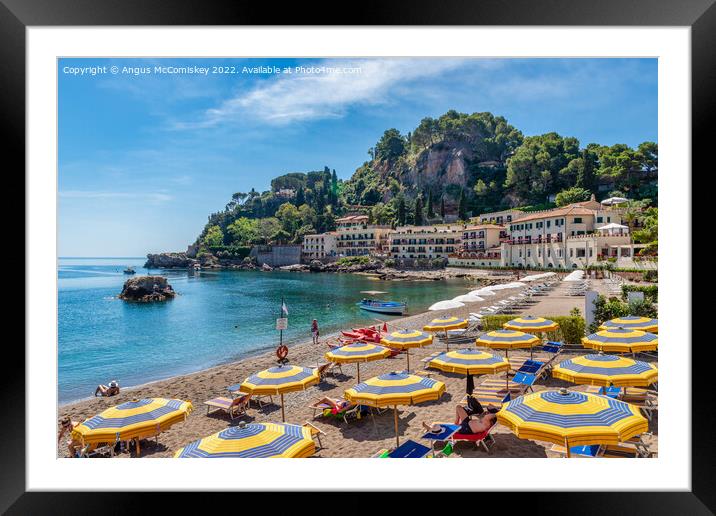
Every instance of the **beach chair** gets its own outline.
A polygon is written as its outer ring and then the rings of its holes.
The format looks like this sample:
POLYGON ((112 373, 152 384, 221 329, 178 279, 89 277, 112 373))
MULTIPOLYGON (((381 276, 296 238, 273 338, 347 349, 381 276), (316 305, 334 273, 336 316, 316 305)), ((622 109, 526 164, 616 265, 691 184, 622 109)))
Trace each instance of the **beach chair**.
POLYGON ((207 415, 213 412, 224 411, 229 415, 231 420, 245 414, 252 396, 251 394, 235 397, 237 398, 219 397, 203 402, 207 407, 207 415))
POLYGON ((373 458, 388 458, 389 454, 389 450, 387 449, 379 449, 375 454, 370 457, 373 458))
POLYGON ((634 447, 629 445, 621 444, 616 445, 605 445, 601 447, 599 457, 608 458, 635 458, 639 457, 639 451, 634 447))
MULTIPOLYGON (((576 458, 595 458, 599 456, 601 445, 584 445, 582 446, 576 446, 570 447, 570 456, 576 458)), ((551 451, 560 455, 565 458, 567 454, 567 448, 561 445, 553 444, 551 451)))
POLYGON ((522 372, 517 372, 513 378, 514 382, 523 386, 522 391, 523 392, 529 391, 533 391, 533 385, 538 377, 534 374, 522 372))
POLYGON ((78 453, 79 458, 89 458, 106 455, 110 457, 115 457, 115 449, 119 441, 117 439, 116 441, 98 446, 95 444, 86 444, 78 453))
POLYGON ((498 377, 494 378, 488 378, 482 381, 476 388, 477 391, 485 389, 492 390, 496 390, 500 392, 505 392, 508 390, 511 392, 519 392, 523 390, 523 385, 511 379, 507 382, 506 382, 503 375, 502 379, 498 377))
POLYGON ((342 369, 340 363, 334 362, 325 362, 327 363, 319 364, 316 368, 317 372, 322 382, 328 374, 335 376, 333 370, 337 367, 341 374, 343 374, 342 369))
POLYGON ((528 359, 527 357, 519 356, 509 356, 508 360, 511 370, 516 372, 521 368, 528 359))
POLYGON ((653 416, 653 412, 658 411, 658 394, 654 391, 647 389, 629 387, 631 388, 625 388, 620 400, 639 407, 647 419, 651 421, 653 416))
POLYGON ((485 431, 475 434, 468 434, 454 433, 450 438, 451 443, 464 442, 472 442, 477 450, 481 445, 487 453, 489 451, 489 446, 494 444, 494 439, 491 434, 492 430, 498 425, 494 423, 490 428, 485 431))
MULTIPOLYGON (((266 398, 268 398, 269 402, 273 404, 273 399, 272 395, 258 395, 254 394, 249 398, 249 403, 253 401, 262 409, 264 403, 266 403, 266 398)), ((235 384, 227 387, 227 389, 231 395, 240 397, 246 395, 240 389, 241 384, 235 384)))
POLYGON ((319 450, 323 448, 321 440, 321 435, 326 436, 325 432, 320 429, 310 422, 305 420, 303 427, 309 429, 312 438, 318 441, 319 450))
POLYGON ((390 451, 387 456, 389 458, 425 458, 432 450, 432 449, 424 445, 412 440, 407 440, 398 447, 390 451))
POLYGON ((614 399, 618 399, 622 393, 622 389, 618 387, 606 387, 606 393, 604 387, 596 385, 589 385, 585 388, 584 392, 591 394, 601 395, 605 395, 610 398, 614 399))
MULTIPOLYGON (((473 397, 485 408, 491 407, 500 408, 505 403, 511 400, 511 393, 507 392, 503 389, 476 389, 473 393, 473 397)), ((467 396, 466 394, 460 402, 461 405, 467 405, 467 396)))

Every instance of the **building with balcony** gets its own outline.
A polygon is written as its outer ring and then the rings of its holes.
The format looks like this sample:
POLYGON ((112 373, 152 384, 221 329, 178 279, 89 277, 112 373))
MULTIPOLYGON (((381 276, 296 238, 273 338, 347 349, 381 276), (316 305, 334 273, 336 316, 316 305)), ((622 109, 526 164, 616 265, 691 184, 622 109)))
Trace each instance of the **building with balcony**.
POLYGON ((432 226, 406 226, 398 227, 389 234, 389 256, 397 259, 425 259, 446 258, 459 250, 464 226, 460 225, 436 225, 432 226))
POLYGON ((615 246, 631 245, 627 227, 615 227, 621 224, 621 212, 606 208, 593 200, 580 203, 575 203, 560 208, 530 213, 509 225, 509 238, 501 242, 501 266, 514 266, 554 268, 581 268, 596 262, 601 257, 610 256, 615 246))
POLYGON ((484 224, 480 225, 468 226, 462 230, 461 244, 457 252, 448 257, 448 261, 449 265, 470 267, 475 266, 499 266, 501 255, 501 242, 509 238, 505 227, 494 224, 484 224))
POLYGON ((314 259, 322 259, 337 256, 337 249, 336 242, 337 232, 326 232, 328 233, 306 235, 303 237, 302 252, 302 257, 303 261, 310 261, 314 259))
POLYGON ((518 210, 506 210, 481 214, 476 217, 471 218, 471 223, 478 225, 479 224, 491 224, 506 225, 527 215, 529 213, 518 210))
POLYGON ((336 248, 338 256, 355 256, 378 255, 386 254, 388 246, 388 238, 391 228, 387 226, 368 224, 368 216, 364 215, 354 215, 345 217, 336 220, 337 227, 336 232, 336 248))

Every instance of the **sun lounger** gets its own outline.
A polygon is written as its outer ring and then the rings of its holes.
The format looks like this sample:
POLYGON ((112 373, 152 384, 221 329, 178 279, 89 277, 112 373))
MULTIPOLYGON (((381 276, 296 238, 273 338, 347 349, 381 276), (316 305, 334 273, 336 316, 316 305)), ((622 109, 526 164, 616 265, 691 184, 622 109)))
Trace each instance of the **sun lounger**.
POLYGON ((318 441, 319 448, 323 448, 321 441, 321 435, 327 435, 323 431, 310 422, 305 420, 303 427, 309 429, 312 438, 318 441))
POLYGON ((592 394, 601 395, 605 395, 610 398, 617 399, 622 393, 622 389, 618 387, 607 387, 605 393, 605 388, 601 386, 593 385, 586 386, 586 387, 584 392, 592 394))
POLYGON ((537 379, 536 375, 528 373, 522 372, 517 372, 513 378, 513 381, 524 386, 524 391, 528 390, 533 391, 533 385, 537 379))
POLYGON ((476 390, 489 389, 487 390, 494 389, 505 393, 508 388, 511 392, 520 392, 523 390, 523 386, 511 379, 507 382, 505 381, 504 376, 501 378, 488 378, 484 380, 478 385, 476 386, 476 390))
MULTIPOLYGON (((502 390, 494 389, 477 390, 473 391, 473 397, 478 400, 481 405, 486 408, 491 407, 500 408, 505 403, 511 400, 511 394, 507 392, 503 388, 502 390)), ((466 394, 460 402, 460 405, 467 405, 467 396, 466 394)))
POLYGON ((658 396, 655 392, 650 390, 630 387, 631 388, 625 388, 620 399, 623 401, 639 407, 645 416, 650 420, 652 419, 654 411, 658 411, 658 396))
POLYGON ((213 412, 222 411, 227 413, 232 420, 246 413, 251 398, 251 394, 247 394, 236 398, 220 397, 214 398, 203 403, 207 406, 207 416, 211 413, 213 408, 213 412))
POLYGON ((316 369, 320 379, 323 380, 326 375, 330 374, 335 377, 334 369, 338 368, 342 375, 342 369, 340 363, 334 362, 326 362, 326 363, 318 365, 316 369))
MULTIPOLYGON (((316 412, 320 410, 322 416, 327 410, 331 411, 330 414, 325 414, 329 417, 332 417, 343 420, 347 425, 352 417, 354 419, 360 418, 361 415, 370 411, 370 408, 362 405, 358 405, 351 403, 335 413, 332 412, 333 407, 329 404, 325 403, 317 402, 309 406, 309 408, 313 409, 313 418, 315 419, 317 416, 316 412)), ((336 403, 346 400, 340 399, 335 400, 336 403)))
POLYGON ((486 452, 489 452, 489 446, 494 443, 494 439, 491 434, 492 430, 498 425, 494 424, 485 431, 475 434, 468 434, 454 433, 450 438, 451 443, 462 442, 469 442, 474 443, 476 449, 482 446, 486 452))
MULTIPOLYGON (((570 447, 570 456, 577 458, 594 458, 600 455, 600 445, 584 445, 582 446, 576 446, 570 447)), ((551 452, 557 453, 566 458, 567 452, 566 447, 555 444, 551 448, 551 452)))
POLYGON ((412 440, 408 440, 388 453, 388 458, 422 458, 426 456, 431 452, 431 448, 412 440))
MULTIPOLYGON (((253 394, 249 400, 249 402, 255 402, 261 409, 266 402, 266 397, 270 401, 268 402, 273 403, 273 397, 270 395, 259 395, 253 394)), ((236 384, 226 387, 229 393, 235 396, 244 396, 245 394, 240 389, 241 384, 236 384)))

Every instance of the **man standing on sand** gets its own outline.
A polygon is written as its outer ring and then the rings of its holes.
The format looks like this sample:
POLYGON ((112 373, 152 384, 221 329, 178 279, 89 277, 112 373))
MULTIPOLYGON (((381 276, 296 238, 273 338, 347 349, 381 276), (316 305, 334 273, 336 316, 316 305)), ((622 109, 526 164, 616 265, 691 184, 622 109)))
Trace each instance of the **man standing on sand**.
POLYGON ((313 319, 312 324, 311 330, 313 342, 313 344, 318 344, 319 331, 318 324, 316 319, 313 319))

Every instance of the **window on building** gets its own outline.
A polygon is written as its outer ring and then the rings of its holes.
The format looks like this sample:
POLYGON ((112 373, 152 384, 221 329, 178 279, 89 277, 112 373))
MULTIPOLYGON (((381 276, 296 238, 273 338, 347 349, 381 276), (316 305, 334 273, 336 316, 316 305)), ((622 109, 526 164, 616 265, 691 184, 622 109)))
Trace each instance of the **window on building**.
POLYGON ((575 217, 574 219, 574 223, 578 224, 582 223, 582 218, 580 217, 575 217))
POLYGON ((586 256, 586 250, 581 248, 577 248, 576 251, 576 255, 578 258, 582 258, 586 256))
POLYGON ((573 249, 570 249, 570 257, 573 257, 573 249))
POLYGON ((603 217, 599 216, 598 216, 596 220, 597 223, 602 223, 603 221, 603 217))

